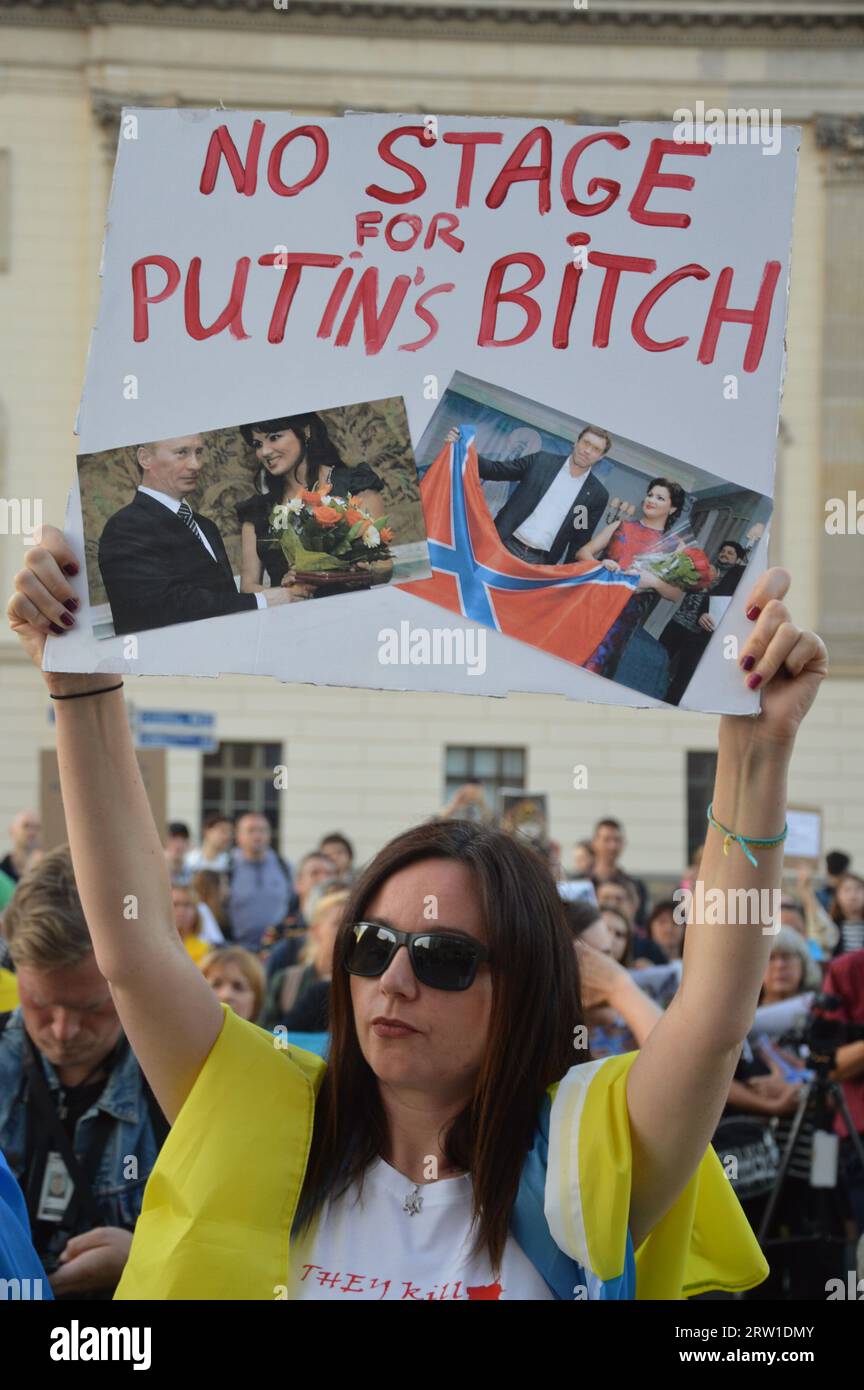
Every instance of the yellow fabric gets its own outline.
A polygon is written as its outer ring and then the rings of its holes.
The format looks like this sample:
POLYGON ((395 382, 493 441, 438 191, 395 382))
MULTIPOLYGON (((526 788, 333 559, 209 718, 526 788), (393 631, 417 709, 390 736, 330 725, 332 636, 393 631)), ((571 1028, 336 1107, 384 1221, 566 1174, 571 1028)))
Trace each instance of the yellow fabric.
MULTIPOLYGON (((638 1300, 681 1299, 712 1290, 739 1291, 755 1287, 769 1275, 769 1267, 713 1148, 708 1148, 692 1180, 635 1253, 638 1300)), ((603 1280, 617 1277, 623 1272, 630 1198, 631 1147, 626 1094, 627 1075, 638 1054, 634 1052, 606 1059, 588 1087, 578 1138, 579 1181, 590 1266, 603 1280)))
POLYGON ((188 953, 197 966, 212 952, 212 946, 196 935, 191 935, 184 938, 184 944, 188 953))
POLYGON ((11 1012, 19 1006, 19 1000, 16 978, 14 974, 4 968, 0 968, 0 1013, 11 1012))
MULTIPOLYGON (((121 1300, 206 1299, 285 1299, 289 1265, 289 1238, 309 1154, 315 1098, 327 1064, 313 1053, 277 1045, 279 1040, 223 1007, 223 1028, 167 1138, 148 1182, 127 1265, 114 1298, 121 1300)), ((764 1280, 769 1270, 713 1150, 708 1151, 691 1183, 636 1253, 638 1299, 679 1298, 711 1288, 746 1289, 764 1280)), ((607 1059, 591 1077, 578 1129, 578 1188, 591 1269, 605 1280, 622 1274, 629 1207, 631 1153, 626 1101, 626 1074, 637 1053, 607 1059)))
POLYGON ((119 1300, 274 1300, 287 1277, 289 1236, 309 1152, 315 1096, 326 1066, 322 1059, 299 1049, 280 1047, 275 1036, 243 1020, 223 1004, 224 1026, 169 1134, 148 1181, 127 1265, 114 1297, 119 1300))

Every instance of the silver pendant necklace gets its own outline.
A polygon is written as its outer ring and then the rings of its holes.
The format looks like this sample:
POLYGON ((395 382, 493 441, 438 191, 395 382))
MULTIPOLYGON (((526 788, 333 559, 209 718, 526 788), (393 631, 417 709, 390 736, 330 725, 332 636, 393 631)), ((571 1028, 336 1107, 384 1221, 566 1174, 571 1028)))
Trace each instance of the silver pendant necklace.
POLYGON ((423 1198, 422 1194, 420 1190, 420 1185, 415 1183, 411 1191, 405 1197, 403 1201, 403 1211, 412 1216, 420 1212, 422 1208, 423 1198))

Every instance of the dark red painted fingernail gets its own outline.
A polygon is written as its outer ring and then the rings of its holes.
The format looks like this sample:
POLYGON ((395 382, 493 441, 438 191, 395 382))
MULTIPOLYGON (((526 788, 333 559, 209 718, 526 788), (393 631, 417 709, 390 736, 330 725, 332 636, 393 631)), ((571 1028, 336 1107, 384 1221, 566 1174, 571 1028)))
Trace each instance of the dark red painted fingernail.
POLYGON ((64 629, 57 625, 52 622, 49 625, 51 632, 56 635, 64 635, 64 629))
POLYGON ((70 598, 63 601, 66 608, 70 611, 74 612, 79 607, 79 602, 77 598, 70 598))
POLYGON ((758 618, 761 612, 761 608, 759 606, 753 605, 746 612, 746 616, 749 620, 754 621, 758 618))
POLYGON ((63 572, 68 575, 73 576, 78 574, 79 568, 77 564, 73 562, 62 565, 63 572))
POLYGON ((754 674, 749 677, 747 681, 747 687, 754 691, 762 682, 762 674, 754 674))
POLYGON ((755 656, 749 655, 742 659, 741 664, 742 669, 746 672, 751 671, 755 665, 755 656))
POLYGON ((62 623, 68 628, 73 626, 75 620, 67 613, 59 615, 62 623))

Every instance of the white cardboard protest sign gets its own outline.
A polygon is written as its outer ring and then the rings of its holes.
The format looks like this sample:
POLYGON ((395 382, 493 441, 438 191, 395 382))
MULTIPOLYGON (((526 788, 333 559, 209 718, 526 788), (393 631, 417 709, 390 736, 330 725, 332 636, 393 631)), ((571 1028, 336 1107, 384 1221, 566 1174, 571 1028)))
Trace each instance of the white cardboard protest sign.
MULTIPOLYGON (((629 123, 607 128, 525 120, 360 113, 317 120, 285 113, 143 109, 123 113, 102 264, 103 284, 77 425, 81 454, 342 404, 402 396, 416 445, 455 371, 485 381, 771 497, 781 383, 799 130, 784 129, 780 146, 677 141, 670 124, 629 123)), ((620 705, 651 705, 659 702, 486 628, 484 666, 381 665, 380 633, 403 625, 475 630, 477 625, 393 587, 384 588, 143 632, 132 657, 123 637, 98 642, 90 633, 86 605, 76 631, 46 644, 46 668, 156 674, 262 673, 293 682, 490 694, 536 690, 620 705)), ((711 650, 688 688, 686 706, 740 713, 756 711, 758 699, 744 689, 737 663, 719 655, 723 635, 746 636, 745 594, 766 562, 767 534, 761 537, 711 650)), ((74 544, 83 551, 83 522, 77 485, 71 496, 66 526, 74 544)))

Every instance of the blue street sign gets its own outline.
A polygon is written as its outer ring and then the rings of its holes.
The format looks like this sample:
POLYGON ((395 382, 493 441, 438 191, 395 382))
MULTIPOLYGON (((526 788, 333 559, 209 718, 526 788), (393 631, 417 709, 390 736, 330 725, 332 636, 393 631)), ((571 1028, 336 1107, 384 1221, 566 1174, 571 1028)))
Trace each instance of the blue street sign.
POLYGON ((215 740, 205 734, 197 734, 157 730, 138 732, 136 741, 140 747, 172 747, 205 752, 216 752, 217 744, 215 740))
POLYGON ((184 728, 206 728, 211 729, 215 727, 215 715, 211 713, 180 711, 146 710, 135 710, 135 718, 139 725, 157 725, 161 726, 174 725, 184 728))

